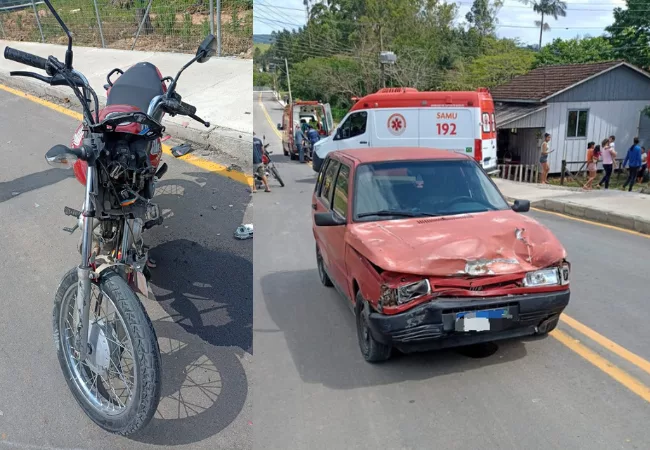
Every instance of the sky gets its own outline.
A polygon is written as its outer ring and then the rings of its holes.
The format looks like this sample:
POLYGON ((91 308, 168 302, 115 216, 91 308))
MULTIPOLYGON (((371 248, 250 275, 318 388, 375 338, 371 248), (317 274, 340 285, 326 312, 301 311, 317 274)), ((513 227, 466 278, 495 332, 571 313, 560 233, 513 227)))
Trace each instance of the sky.
MULTIPOLYGON (((567 39, 579 36, 597 36, 603 34, 606 26, 613 24, 613 8, 626 5, 624 0, 565 0, 567 4, 567 17, 556 19, 550 19, 551 30, 543 33, 543 45, 557 38, 567 39)), ((285 28, 298 28, 306 23, 306 15, 302 0, 254 0, 254 9, 255 13, 254 34, 269 34, 274 31, 280 31, 285 28)), ((498 15, 499 25, 497 29, 497 36, 504 38, 518 38, 525 44, 537 44, 539 39, 539 29, 534 26, 535 20, 539 20, 539 16, 532 11, 532 7, 523 4, 515 0, 506 0, 498 15)), ((459 0, 454 2, 459 5, 458 22, 464 22, 466 13, 471 9, 472 0, 459 0)))

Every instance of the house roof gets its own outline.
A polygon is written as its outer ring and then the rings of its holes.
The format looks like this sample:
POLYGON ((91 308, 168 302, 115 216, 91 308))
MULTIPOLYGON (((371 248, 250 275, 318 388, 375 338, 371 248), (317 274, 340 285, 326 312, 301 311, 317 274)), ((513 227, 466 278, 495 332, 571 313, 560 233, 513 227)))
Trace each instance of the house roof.
POLYGON ((545 66, 534 69, 523 75, 516 77, 509 82, 491 89, 491 96, 498 101, 516 101, 541 102, 588 80, 620 66, 624 66, 636 71, 649 78, 650 74, 634 66, 623 61, 607 61, 607 62, 545 66))
POLYGON ((545 105, 533 104, 504 104, 496 102, 495 107, 495 118, 498 128, 502 128, 511 123, 545 109, 549 106, 545 105))

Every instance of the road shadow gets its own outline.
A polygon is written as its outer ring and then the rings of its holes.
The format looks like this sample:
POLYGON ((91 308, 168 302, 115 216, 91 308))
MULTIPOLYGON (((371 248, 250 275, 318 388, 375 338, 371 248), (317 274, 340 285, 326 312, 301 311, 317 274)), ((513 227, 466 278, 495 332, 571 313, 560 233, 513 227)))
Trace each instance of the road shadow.
POLYGON ((248 379, 240 359, 252 352, 252 282, 253 278, 252 241, 235 240, 232 233, 241 223, 250 197, 245 186, 214 174, 202 173, 184 173, 182 177, 160 181, 155 199, 165 219, 163 226, 153 228, 146 240, 151 247, 150 254, 158 267, 152 268, 151 291, 167 316, 154 322, 162 354, 163 388, 161 403, 150 425, 130 439, 140 442, 159 445, 186 445, 204 440, 228 427, 244 408, 248 394, 248 379))
POLYGON ((68 178, 74 177, 72 170, 51 168, 47 170, 26 175, 7 182, 0 182, 0 203, 4 202, 21 194, 55 184, 68 178))
POLYGON ((333 389, 350 389, 391 384, 408 380, 424 380, 450 374, 471 371, 524 358, 528 354, 522 340, 509 340, 491 344, 472 346, 455 349, 403 355, 396 353, 392 359, 383 364, 371 365, 363 360, 358 347, 354 316, 343 298, 334 289, 322 287, 316 269, 274 273, 261 278, 261 293, 272 320, 284 334, 291 355, 303 382, 320 384, 333 389), (296 300, 296 292, 310 293, 296 300))
POLYGON ((295 183, 303 183, 310 184, 314 185, 316 183, 317 179, 317 174, 315 174, 312 176, 307 178, 299 179, 294 180, 295 183))

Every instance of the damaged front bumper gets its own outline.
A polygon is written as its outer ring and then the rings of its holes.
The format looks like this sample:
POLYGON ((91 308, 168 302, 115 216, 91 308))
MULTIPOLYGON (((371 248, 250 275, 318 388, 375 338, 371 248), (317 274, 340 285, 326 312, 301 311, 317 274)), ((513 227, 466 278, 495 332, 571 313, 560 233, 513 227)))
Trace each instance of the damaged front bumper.
POLYGON ((476 299, 442 298, 420 305, 400 314, 386 315, 375 312, 369 314, 367 322, 374 339, 385 344, 390 345, 406 353, 461 346, 531 335, 546 331, 546 327, 557 319, 569 303, 570 290, 550 293, 541 293, 476 299))

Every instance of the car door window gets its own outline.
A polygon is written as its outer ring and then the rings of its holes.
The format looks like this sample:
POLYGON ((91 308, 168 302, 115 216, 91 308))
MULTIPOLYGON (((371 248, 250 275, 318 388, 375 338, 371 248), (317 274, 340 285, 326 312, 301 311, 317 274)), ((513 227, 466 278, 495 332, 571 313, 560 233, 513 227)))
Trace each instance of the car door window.
POLYGON ((333 200, 333 211, 340 215, 340 216, 347 219, 348 203, 348 192, 350 169, 347 165, 341 163, 340 169, 335 184, 333 200))
POLYGON ((323 185, 324 175, 327 169, 329 162, 331 161, 329 157, 326 157, 325 161, 323 163, 320 172, 319 170, 318 179, 315 188, 316 195, 320 197, 321 193, 323 185))
POLYGON ((322 188, 320 198, 324 205, 328 208, 330 207, 331 203, 332 192, 334 187, 334 181, 336 177, 338 170, 340 166, 339 162, 335 160, 331 160, 326 169, 322 188))
POLYGON ((341 126, 341 132, 340 139, 347 139, 355 137, 364 134, 366 130, 367 120, 368 113, 364 111, 361 111, 350 115, 341 126))

